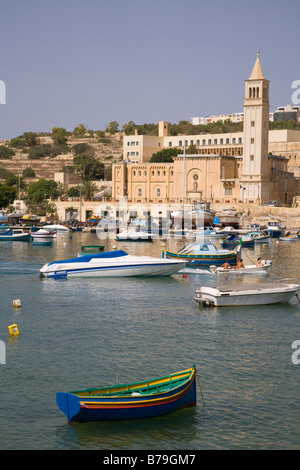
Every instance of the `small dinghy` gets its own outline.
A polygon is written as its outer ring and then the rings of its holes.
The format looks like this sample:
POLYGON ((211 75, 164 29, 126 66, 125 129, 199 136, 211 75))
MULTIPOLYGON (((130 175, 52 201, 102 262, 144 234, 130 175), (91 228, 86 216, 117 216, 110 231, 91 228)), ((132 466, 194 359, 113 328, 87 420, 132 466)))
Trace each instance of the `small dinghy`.
POLYGON ((266 305, 278 303, 284 303, 289 302, 292 298, 300 289, 300 284, 269 283, 255 283, 253 284, 244 284, 233 286, 223 286, 214 288, 203 286, 196 290, 194 300, 202 305, 221 307, 224 306, 237 306, 266 305))

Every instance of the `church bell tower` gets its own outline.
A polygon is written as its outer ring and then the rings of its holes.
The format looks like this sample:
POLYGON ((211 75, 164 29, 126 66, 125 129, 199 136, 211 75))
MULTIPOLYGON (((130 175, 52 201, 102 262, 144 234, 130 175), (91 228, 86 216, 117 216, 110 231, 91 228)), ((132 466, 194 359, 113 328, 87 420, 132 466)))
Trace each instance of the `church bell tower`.
POLYGON ((244 135, 243 168, 240 183, 240 197, 246 201, 259 201, 260 204, 265 204, 269 199, 268 162, 269 111, 269 82, 264 76, 259 57, 259 52, 257 52, 257 58, 251 75, 249 79, 245 81, 244 121, 244 135))

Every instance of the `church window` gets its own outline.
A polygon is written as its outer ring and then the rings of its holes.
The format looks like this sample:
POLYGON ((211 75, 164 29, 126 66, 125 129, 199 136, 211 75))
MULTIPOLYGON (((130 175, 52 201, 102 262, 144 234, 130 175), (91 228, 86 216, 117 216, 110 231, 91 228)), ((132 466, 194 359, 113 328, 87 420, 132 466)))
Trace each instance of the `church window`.
POLYGON ((253 98, 255 98, 255 86, 253 89, 253 98))
POLYGON ((179 146, 182 146, 182 140, 179 140, 179 146))
POLYGON ((254 144, 254 138, 251 138, 251 144, 254 144))
POLYGON ((133 171, 133 176, 136 176, 136 171, 133 171))
POLYGON ((192 140, 190 140, 190 145, 193 145, 194 143, 194 141, 192 140))
POLYGON ((200 141, 199 138, 196 142, 196 145, 199 146, 200 145, 200 141))
POLYGON ((222 146, 223 142, 223 138, 220 138, 220 143, 222 146))
POLYGON ((254 127, 255 123, 255 121, 251 121, 251 127, 254 127))
POLYGON ((159 196, 161 195, 160 188, 157 188, 157 197, 161 197, 159 196))
POLYGON ((141 176, 141 171, 137 172, 139 173, 139 176, 141 176))
POLYGON ((157 176, 160 176, 160 171, 157 171, 157 176))
POLYGON ((202 141, 202 145, 206 145, 206 140, 204 138, 202 141))
POLYGON ((242 142, 242 137, 239 137, 238 142, 240 145, 242 142))
POLYGON ((211 145, 211 139, 208 139, 208 145, 211 145))
POLYGON ((250 155, 250 160, 253 161, 254 161, 254 155, 250 155))
POLYGON ((236 144, 236 138, 233 138, 232 141, 233 144, 236 144))
POLYGON ((252 88, 249 88, 249 97, 251 100, 252 96, 252 88))
POLYGON ((152 171, 152 176, 154 176, 154 171, 152 171))
POLYGON ((229 144, 229 138, 226 138, 226 144, 229 144))
POLYGON ((214 139, 214 144, 217 145, 217 139, 214 139))
POLYGON ((256 95, 258 99, 259 97, 259 87, 257 87, 256 91, 256 95))
POLYGON ((225 195, 230 196, 232 195, 232 188, 225 188, 225 195))
POLYGON ((138 197, 142 197, 142 189, 140 188, 138 188, 138 197))

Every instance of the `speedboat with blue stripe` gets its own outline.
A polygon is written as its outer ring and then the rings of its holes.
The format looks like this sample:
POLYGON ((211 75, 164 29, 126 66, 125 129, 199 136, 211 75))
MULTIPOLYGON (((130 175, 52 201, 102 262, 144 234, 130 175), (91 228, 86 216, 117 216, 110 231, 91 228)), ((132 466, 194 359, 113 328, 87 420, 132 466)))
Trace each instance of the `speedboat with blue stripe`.
POLYGON ((167 276, 175 273, 184 268, 186 263, 184 260, 177 260, 158 258, 147 256, 133 256, 128 254, 122 250, 117 250, 109 252, 85 255, 76 258, 52 262, 45 265, 39 271, 43 276, 55 278, 84 277, 119 277, 142 276, 146 277, 151 276, 167 276))

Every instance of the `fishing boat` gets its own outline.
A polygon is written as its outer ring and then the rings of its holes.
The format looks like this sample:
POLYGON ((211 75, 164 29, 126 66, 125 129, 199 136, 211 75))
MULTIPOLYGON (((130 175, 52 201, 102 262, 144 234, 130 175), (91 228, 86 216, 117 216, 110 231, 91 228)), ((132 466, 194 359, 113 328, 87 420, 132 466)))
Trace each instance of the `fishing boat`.
POLYGON ((246 234, 246 236, 253 237, 256 244, 257 243, 268 243, 270 240, 270 236, 267 232, 258 230, 260 231, 251 231, 246 234))
POLYGON ((196 404, 196 369, 194 365, 192 368, 166 376, 157 378, 152 380, 144 380, 139 382, 126 384, 118 384, 101 388, 87 388, 83 390, 70 392, 58 392, 56 395, 56 401, 59 408, 67 417, 69 422, 112 421, 150 418, 165 415, 187 406, 192 406, 196 404))
POLYGON ((168 258, 180 260, 185 260, 188 267, 198 267, 215 265, 219 266, 223 264, 227 261, 231 265, 236 265, 236 251, 224 249, 219 249, 210 241, 206 243, 192 243, 188 244, 184 247, 177 253, 172 252, 163 250, 162 254, 163 258, 168 258))
POLYGON ((300 289, 300 285, 296 284, 272 283, 254 283, 252 284, 244 284, 232 286, 212 287, 201 287, 196 290, 194 300, 202 305, 215 306, 221 307, 224 306, 237 306, 266 305, 278 303, 284 303, 289 302, 292 298, 300 289))
POLYGON ((271 238, 279 238, 282 234, 283 228, 284 228, 282 224, 278 221, 274 221, 269 221, 267 224, 267 231, 271 238))
POLYGON ((9 225, 3 224, 1 224, 0 227, 0 235, 3 234, 4 234, 10 230, 10 229, 9 225))
POLYGON ((268 269, 272 266, 272 261, 270 260, 262 260, 262 265, 260 266, 254 265, 245 265, 244 268, 235 269, 233 268, 229 268, 227 269, 221 266, 217 267, 218 266, 210 266, 210 271, 214 274, 227 274, 231 275, 240 274, 258 274, 263 273, 261 274, 267 273, 268 269))
POLYGON ((236 228, 239 226, 239 217, 238 212, 236 209, 232 208, 226 208, 222 210, 218 216, 219 221, 222 226, 225 227, 230 226, 236 228))
POLYGON ((229 247, 234 248, 238 246, 239 244, 243 247, 254 247, 255 239, 253 235, 246 236, 248 235, 238 236, 234 234, 233 234, 224 238, 221 242, 222 247, 229 247))
POLYGON ((2 234, 0 234, 0 241, 25 241, 27 242, 31 240, 31 234, 28 232, 21 233, 23 232, 17 233, 13 233, 15 232, 11 229, 6 232, 2 234))
POLYGON ((146 256, 132 256, 121 250, 94 254, 87 254, 71 259, 56 261, 46 264, 41 268, 40 273, 47 277, 58 278, 81 277, 124 277, 141 276, 145 277, 152 276, 167 276, 175 273, 184 268, 186 263, 184 260, 171 260, 146 256))
POLYGON ((56 238, 57 233, 56 230, 48 231, 50 230, 41 229, 37 231, 31 233, 31 236, 34 241, 43 241, 41 240, 47 241, 51 241, 55 238, 56 238))
POLYGON ((210 206, 211 206, 210 202, 196 202, 198 203, 194 203, 193 208, 189 215, 191 217, 193 226, 197 228, 208 226, 212 226, 215 217, 216 211, 212 210, 210 206))

